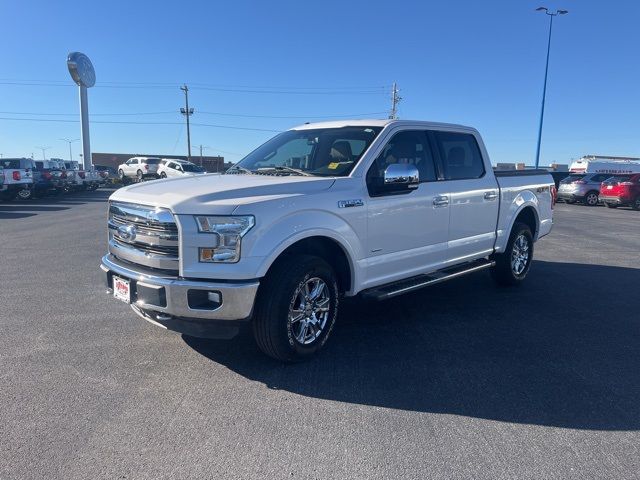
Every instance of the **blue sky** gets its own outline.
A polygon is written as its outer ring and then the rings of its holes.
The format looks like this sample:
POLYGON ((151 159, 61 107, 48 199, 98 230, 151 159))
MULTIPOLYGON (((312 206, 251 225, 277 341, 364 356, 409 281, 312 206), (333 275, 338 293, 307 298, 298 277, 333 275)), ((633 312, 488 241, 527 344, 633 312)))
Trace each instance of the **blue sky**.
MULTIPOLYGON (((568 0, 547 2, 522 0, 486 1, 294 1, 110 2, 40 1, 19 2, 0 0, 3 40, 0 44, 0 153, 7 156, 43 156, 37 146, 49 146, 46 156, 68 157, 68 146, 59 138, 79 138, 77 89, 71 81, 65 63, 68 51, 81 50, 93 60, 98 82, 89 92, 92 151, 175 154, 186 152, 186 133, 178 108, 183 105, 182 82, 190 85, 190 103, 195 109, 193 123, 255 129, 247 130, 193 125, 191 134, 194 155, 199 144, 207 145, 206 154, 221 154, 234 161, 270 137, 272 132, 317 118, 372 113, 383 118, 390 107, 390 85, 396 80, 401 90, 400 117, 475 125, 483 135, 493 162, 534 162, 549 18, 533 10, 540 5, 568 9, 571 13, 555 20, 541 163, 566 162, 587 153, 640 156, 640 36, 640 1, 605 2, 568 0)), ((81 150, 76 142, 74 156, 81 150)))

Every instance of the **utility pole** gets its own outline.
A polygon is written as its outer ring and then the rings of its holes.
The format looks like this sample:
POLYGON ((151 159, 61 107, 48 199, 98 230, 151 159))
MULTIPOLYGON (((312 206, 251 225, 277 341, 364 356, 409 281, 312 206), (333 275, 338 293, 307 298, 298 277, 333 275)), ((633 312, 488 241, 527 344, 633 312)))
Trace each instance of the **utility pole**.
MULTIPOLYGON (((48 147, 37 146, 34 148, 40 149, 42 152, 42 159, 45 160, 45 151, 51 148, 52 147, 46 146, 48 147)), ((33 154, 32 155, 33 157, 33 154)))
POLYGON ((403 99, 399 95, 399 89, 397 88, 397 84, 398 83, 394 82, 392 88, 392 106, 391 111, 389 117, 389 119, 397 119, 397 107, 398 103, 403 99))
POLYGON ((541 111, 540 118, 535 163, 535 167, 538 168, 539 164, 542 131, 544 115, 547 82, 549 63, 553 18, 558 15, 564 15, 569 12, 566 10, 558 10, 554 13, 550 12, 546 7, 539 7, 535 11, 544 12, 550 19, 549 28, 548 43, 546 61, 544 81, 543 90, 541 111))
POLYGON ((208 149, 211 147, 200 144, 202 145, 199 145, 200 155, 200 166, 203 167, 203 151, 204 149, 208 149))
POLYGON ((71 148, 72 143, 73 143, 80 140, 81 139, 75 139, 63 138, 59 139, 59 140, 67 142, 69 145, 69 160, 71 161, 73 160, 72 155, 72 146, 71 148))
POLYGON ((186 116, 187 135, 188 149, 188 153, 187 158, 190 162, 191 158, 191 151, 190 132, 190 128, 189 117, 193 114, 194 110, 193 108, 189 108, 188 97, 188 87, 185 83, 180 89, 184 91, 185 97, 185 107, 180 109, 181 114, 186 116))

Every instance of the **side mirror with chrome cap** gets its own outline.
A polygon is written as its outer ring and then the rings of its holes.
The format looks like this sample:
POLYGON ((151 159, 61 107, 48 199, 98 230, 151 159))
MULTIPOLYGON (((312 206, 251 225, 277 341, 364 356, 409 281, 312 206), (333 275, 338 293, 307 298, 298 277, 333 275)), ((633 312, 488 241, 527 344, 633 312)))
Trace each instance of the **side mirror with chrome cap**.
POLYGON ((413 164, 391 164, 384 170, 384 183, 385 187, 397 186, 399 190, 408 189, 416 189, 419 185, 419 171, 413 164))

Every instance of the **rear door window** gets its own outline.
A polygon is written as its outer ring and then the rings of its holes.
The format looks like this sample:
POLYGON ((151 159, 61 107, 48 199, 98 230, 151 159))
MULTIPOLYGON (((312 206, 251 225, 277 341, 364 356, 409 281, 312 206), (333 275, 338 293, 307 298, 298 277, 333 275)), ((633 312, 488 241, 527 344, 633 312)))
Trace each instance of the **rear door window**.
POLYGON ((561 181, 560 183, 565 184, 573 183, 574 182, 580 180, 581 180, 587 175, 582 175, 578 174, 576 175, 570 175, 561 181))
POLYGON ((436 131, 434 134, 437 146, 443 166, 445 180, 453 180, 474 179, 481 178, 485 173, 484 162, 479 147, 475 138, 472 134, 453 132, 448 132, 436 131))

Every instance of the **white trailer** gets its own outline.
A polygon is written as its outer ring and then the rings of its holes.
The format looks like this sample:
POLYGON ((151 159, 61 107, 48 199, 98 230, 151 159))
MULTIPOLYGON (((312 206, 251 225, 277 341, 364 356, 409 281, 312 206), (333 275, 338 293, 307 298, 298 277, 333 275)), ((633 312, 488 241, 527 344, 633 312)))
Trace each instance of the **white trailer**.
POLYGON ((625 174, 640 173, 640 158, 630 157, 624 157, 588 155, 572 162, 569 169, 571 173, 600 173, 621 174, 625 174))

